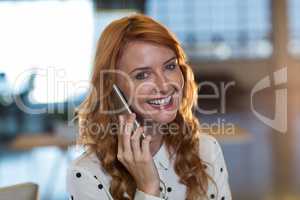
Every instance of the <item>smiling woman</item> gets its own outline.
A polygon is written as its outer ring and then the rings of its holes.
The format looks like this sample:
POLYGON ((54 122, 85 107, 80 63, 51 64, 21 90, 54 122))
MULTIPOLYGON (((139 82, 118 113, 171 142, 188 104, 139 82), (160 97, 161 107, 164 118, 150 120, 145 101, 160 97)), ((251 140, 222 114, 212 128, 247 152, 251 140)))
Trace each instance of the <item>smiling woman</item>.
POLYGON ((71 199, 92 200, 103 200, 112 199, 116 200, 131 199, 139 200, 146 199, 150 200, 169 199, 175 200, 218 199, 232 199, 228 183, 228 174, 220 145, 214 138, 201 132, 199 123, 192 111, 197 99, 197 87, 191 67, 187 65, 184 52, 174 35, 163 25, 144 15, 137 14, 114 21, 104 30, 98 43, 91 83, 91 92, 79 108, 77 113, 80 125, 80 143, 86 147, 86 153, 71 163, 67 175, 67 187, 71 199), (115 112, 117 108, 117 100, 113 94, 113 84, 119 85, 134 114, 122 114, 115 112), (115 123, 118 127, 113 130, 88 128, 98 124, 105 127, 115 123), (134 120, 138 120, 142 125, 135 130, 133 127, 134 120), (146 135, 145 139, 140 140, 142 134, 146 135), (173 125, 177 127, 174 132, 173 125), (108 70, 110 73, 104 75, 108 70))
POLYGON ((169 48, 158 44, 136 40, 138 41, 130 41, 126 46, 126 50, 120 58, 117 69, 129 75, 130 84, 127 80, 129 80, 123 76, 117 76, 117 83, 128 97, 133 96, 131 104, 137 115, 140 121, 147 119, 148 121, 152 120, 158 123, 167 123, 172 121, 176 117, 176 113, 180 103, 182 95, 184 80, 183 75, 178 65, 175 53, 169 48))

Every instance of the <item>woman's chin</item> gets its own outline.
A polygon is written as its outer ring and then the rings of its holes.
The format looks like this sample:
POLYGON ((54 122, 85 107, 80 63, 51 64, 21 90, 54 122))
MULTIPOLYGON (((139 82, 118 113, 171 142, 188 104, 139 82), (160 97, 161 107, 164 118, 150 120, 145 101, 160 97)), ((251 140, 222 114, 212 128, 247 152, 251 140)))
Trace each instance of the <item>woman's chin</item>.
POLYGON ((153 122, 160 124, 166 124, 172 122, 176 117, 176 113, 162 113, 160 114, 156 114, 149 116, 147 116, 148 119, 153 122))
POLYGON ((160 118, 155 120, 157 123, 162 124, 166 124, 171 122, 175 119, 176 115, 175 115, 171 117, 162 118, 161 116, 160 118))

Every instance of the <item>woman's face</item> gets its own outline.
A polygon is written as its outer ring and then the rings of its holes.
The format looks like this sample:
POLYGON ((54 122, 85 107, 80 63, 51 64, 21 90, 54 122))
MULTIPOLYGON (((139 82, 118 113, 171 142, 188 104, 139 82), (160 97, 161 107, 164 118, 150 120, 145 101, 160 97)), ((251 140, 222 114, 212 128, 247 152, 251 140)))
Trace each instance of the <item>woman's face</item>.
POLYGON ((175 54, 170 48, 152 43, 140 41, 134 41, 129 43, 125 48, 122 55, 119 60, 117 68, 122 73, 117 73, 117 84, 126 96, 129 104, 140 120, 162 124, 171 122, 176 116, 182 97, 184 82, 183 75, 177 62, 177 59, 175 54))

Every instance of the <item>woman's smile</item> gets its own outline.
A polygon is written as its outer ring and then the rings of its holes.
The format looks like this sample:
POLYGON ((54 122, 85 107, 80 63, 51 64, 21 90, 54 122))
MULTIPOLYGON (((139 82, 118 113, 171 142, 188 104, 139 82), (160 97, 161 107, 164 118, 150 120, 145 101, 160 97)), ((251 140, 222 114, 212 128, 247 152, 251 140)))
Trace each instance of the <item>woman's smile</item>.
POLYGON ((169 110, 174 110, 176 107, 175 101, 174 99, 179 97, 177 96, 175 96, 175 92, 173 92, 169 95, 164 97, 153 98, 145 102, 150 105, 150 109, 160 110, 171 111, 169 110))

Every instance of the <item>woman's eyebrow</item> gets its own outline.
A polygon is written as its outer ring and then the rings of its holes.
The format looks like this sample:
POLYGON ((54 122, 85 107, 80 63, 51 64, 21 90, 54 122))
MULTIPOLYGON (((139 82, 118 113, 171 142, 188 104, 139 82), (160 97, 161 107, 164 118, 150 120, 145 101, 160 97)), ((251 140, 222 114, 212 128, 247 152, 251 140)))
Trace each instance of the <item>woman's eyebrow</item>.
POLYGON ((136 68, 130 72, 130 74, 134 72, 134 71, 143 70, 148 70, 152 68, 147 66, 145 67, 140 67, 136 68))
MULTIPOLYGON (((148 66, 144 66, 146 67, 140 67, 133 69, 130 73, 130 74, 134 72, 134 71, 141 70, 148 70, 152 68, 148 66)), ((176 58, 176 56, 173 57, 167 60, 163 63, 163 65, 167 64, 167 63, 176 58)))
POLYGON ((166 64, 172 60, 176 58, 176 56, 173 57, 164 62, 163 65, 166 64))

